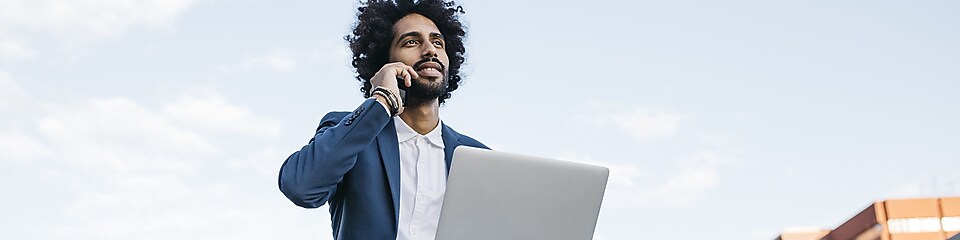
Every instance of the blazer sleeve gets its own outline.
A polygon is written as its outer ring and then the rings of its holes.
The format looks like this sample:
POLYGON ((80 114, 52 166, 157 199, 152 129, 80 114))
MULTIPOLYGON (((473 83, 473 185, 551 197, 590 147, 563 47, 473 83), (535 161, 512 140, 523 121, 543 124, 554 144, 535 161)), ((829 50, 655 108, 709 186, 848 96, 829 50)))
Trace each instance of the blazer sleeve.
POLYGON ((352 113, 346 112, 332 112, 324 116, 313 138, 303 147, 289 156, 281 167, 278 182, 280 191, 296 205, 306 208, 313 208, 320 207, 332 197, 343 177, 355 165, 358 153, 371 144, 379 133, 389 122, 391 118, 379 103, 372 99, 368 99, 352 113))

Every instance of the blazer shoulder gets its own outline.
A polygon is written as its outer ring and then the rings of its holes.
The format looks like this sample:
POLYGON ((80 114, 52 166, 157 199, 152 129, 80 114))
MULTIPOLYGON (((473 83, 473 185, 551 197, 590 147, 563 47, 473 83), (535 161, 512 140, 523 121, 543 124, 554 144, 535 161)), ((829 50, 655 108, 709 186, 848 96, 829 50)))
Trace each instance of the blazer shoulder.
POLYGON ((459 140, 462 144, 467 146, 480 148, 487 149, 491 149, 485 145, 477 140, 469 136, 462 134, 460 134, 460 138, 459 140))
POLYGON ((464 134, 458 132, 451 127, 443 123, 444 128, 455 137, 456 141, 463 145, 480 148, 491 149, 479 141, 471 137, 464 134))

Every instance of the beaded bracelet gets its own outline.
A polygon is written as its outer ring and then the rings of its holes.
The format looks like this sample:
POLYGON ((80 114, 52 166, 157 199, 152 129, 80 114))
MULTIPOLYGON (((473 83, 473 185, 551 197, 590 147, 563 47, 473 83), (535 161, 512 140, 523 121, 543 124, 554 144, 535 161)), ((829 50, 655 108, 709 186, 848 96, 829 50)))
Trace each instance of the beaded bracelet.
POLYGON ((387 110, 388 110, 390 115, 393 116, 395 115, 395 111, 391 103, 389 103, 389 97, 388 97, 384 94, 380 92, 372 92, 371 96, 380 96, 387 100, 386 106, 387 104, 387 110))
POLYGON ((386 99, 391 110, 391 116, 395 116, 399 113, 400 107, 399 99, 392 92, 385 88, 381 87, 376 87, 372 92, 373 94, 378 95, 386 99))

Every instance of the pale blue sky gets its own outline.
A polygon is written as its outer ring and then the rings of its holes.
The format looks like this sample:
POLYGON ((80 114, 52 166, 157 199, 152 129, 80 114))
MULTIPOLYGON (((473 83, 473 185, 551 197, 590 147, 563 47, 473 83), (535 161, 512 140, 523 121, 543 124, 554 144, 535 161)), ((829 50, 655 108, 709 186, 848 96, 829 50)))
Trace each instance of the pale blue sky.
MULTIPOLYGON (((772 239, 785 228, 834 227, 876 199, 960 195, 960 43, 960 3, 951 1, 682 1, 464 1, 469 30, 465 84, 441 111, 445 123, 499 150, 606 165, 612 172, 595 239, 772 239)), ((2 239, 330 239, 327 208, 308 210, 293 206, 276 188, 277 169, 286 157, 309 140, 320 116, 331 110, 352 110, 362 101, 343 38, 355 18, 356 1, 166 0, 120 1, 0 0, 0 171, 2 239)))

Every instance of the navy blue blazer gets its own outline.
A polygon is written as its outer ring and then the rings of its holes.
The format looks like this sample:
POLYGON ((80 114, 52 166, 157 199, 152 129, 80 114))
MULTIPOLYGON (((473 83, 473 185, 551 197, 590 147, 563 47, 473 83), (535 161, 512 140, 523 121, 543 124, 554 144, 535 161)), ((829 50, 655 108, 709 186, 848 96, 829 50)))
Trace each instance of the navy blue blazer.
MULTIPOLYGON (((334 239, 344 240, 353 239, 396 239, 399 212, 400 174, 399 144, 393 119, 376 100, 368 99, 353 112, 330 112, 324 116, 313 138, 301 149, 289 156, 280 169, 279 178, 279 187, 282 193, 296 205, 306 208, 316 208, 329 203, 334 239)), ((483 148, 488 148, 476 140, 455 131, 446 125, 442 125, 441 133, 444 145, 445 158, 448 174, 455 148, 462 145, 483 148)))

